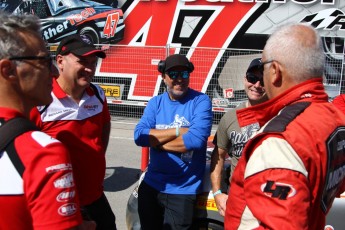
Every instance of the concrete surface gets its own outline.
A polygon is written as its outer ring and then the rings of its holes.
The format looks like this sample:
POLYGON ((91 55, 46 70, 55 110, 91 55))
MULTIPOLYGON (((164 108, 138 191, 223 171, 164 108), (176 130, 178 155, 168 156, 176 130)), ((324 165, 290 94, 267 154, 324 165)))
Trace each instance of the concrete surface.
POLYGON ((127 230, 125 217, 127 201, 138 180, 138 175, 140 175, 141 159, 141 147, 136 146, 133 140, 133 130, 138 120, 131 120, 120 118, 112 118, 112 128, 108 147, 106 155, 107 162, 106 175, 104 182, 104 189, 113 211, 116 217, 116 222, 118 230, 127 230))

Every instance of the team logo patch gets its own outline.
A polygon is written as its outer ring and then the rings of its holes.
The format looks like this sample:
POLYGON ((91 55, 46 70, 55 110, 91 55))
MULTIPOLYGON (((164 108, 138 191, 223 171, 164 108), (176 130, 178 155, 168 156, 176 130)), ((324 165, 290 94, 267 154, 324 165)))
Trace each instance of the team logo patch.
POLYGON ((76 213, 77 209, 77 205, 74 203, 67 203, 69 204, 65 204, 60 207, 59 207, 58 211, 59 215, 64 216, 70 216, 76 213))
POLYGON ((57 188, 69 188, 74 186, 73 176, 72 172, 70 173, 68 173, 58 179, 54 181, 54 187, 57 188))
POLYGON ((74 191, 69 191, 61 192, 56 198, 57 201, 60 202, 65 202, 70 200, 75 197, 75 191, 73 190, 74 191))
POLYGON ((84 105, 84 109, 89 110, 96 111, 98 109, 98 105, 91 105, 87 104, 89 105, 84 105))
POLYGON ((46 171, 48 174, 53 173, 60 171, 68 170, 72 170, 72 165, 69 163, 65 164, 60 164, 51 166, 46 168, 46 171))
POLYGON ((267 181, 266 183, 261 185, 261 190, 266 196, 274 198, 277 198, 281 200, 285 200, 292 197, 296 194, 296 189, 291 185, 284 183, 272 181, 267 181))

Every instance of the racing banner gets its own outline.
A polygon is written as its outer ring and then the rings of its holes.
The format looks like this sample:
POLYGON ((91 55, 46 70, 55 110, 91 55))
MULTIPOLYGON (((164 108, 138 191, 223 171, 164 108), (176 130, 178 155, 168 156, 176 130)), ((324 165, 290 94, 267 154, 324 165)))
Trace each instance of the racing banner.
POLYGON ((93 0, 89 1, 71 0, 62 1, 58 0, 0 0, 0 9, 19 14, 31 13, 41 18, 42 28, 42 37, 51 45, 56 45, 61 39, 74 33, 78 33, 88 37, 96 44, 100 44, 107 53, 107 58, 100 61, 94 81, 101 85, 109 98, 109 103, 125 103, 145 106, 149 99, 164 91, 164 85, 157 70, 157 63, 168 55, 175 53, 185 54, 193 63, 195 67, 190 85, 194 89, 207 93, 212 99, 214 108, 219 107, 229 108, 245 97, 243 89, 243 77, 246 67, 252 58, 259 57, 269 35, 278 27, 288 22, 303 22, 314 26, 322 37, 324 50, 327 58, 324 81, 327 92, 331 98, 344 91, 343 76, 344 43, 345 31, 345 0, 181 0, 93 0))
MULTIPOLYGON (((328 59, 325 76, 325 84, 331 98, 339 93, 341 85, 345 29, 345 2, 338 0, 293 0, 289 1, 281 0, 190 0, 145 0, 140 1, 120 1, 126 27, 123 39, 117 44, 124 45, 108 50, 110 58, 102 61, 98 76, 131 80, 122 87, 128 89, 125 94, 121 94, 120 102, 124 100, 145 102, 162 91, 161 78, 155 67, 159 60, 165 58, 166 54, 179 53, 186 54, 196 67, 192 75, 197 77, 198 81, 191 81, 191 87, 210 95, 214 102, 218 102, 219 98, 231 101, 237 96, 236 92, 241 91, 242 81, 223 88, 219 84, 222 70, 228 67, 230 59, 229 49, 251 50, 262 50, 269 35, 278 27, 288 22, 304 22, 313 25, 320 33, 323 39, 324 47, 328 59), (133 59, 129 58, 125 61, 121 61, 123 55, 134 57, 141 53, 145 53, 145 60, 139 60, 133 67, 133 59), (152 52, 150 47, 166 47, 168 51, 152 52), (115 66, 110 63, 122 63, 115 66), (207 49, 207 57, 205 57, 205 49, 207 49), (145 69, 144 65, 151 65, 145 69)), ((240 75, 242 77, 246 68, 242 68, 240 75)), ((240 78, 233 75, 229 74, 234 78, 240 78)))

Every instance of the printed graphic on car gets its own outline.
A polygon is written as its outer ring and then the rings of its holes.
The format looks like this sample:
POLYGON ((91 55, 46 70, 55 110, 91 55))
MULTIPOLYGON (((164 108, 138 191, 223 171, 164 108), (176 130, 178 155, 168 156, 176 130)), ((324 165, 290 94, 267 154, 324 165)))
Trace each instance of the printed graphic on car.
POLYGON ((0 0, 0 9, 11 12, 15 14, 32 14, 36 15, 41 19, 42 31, 42 37, 49 43, 56 43, 65 37, 77 33, 87 36, 94 44, 110 43, 113 44, 123 40, 125 26, 124 24, 123 13, 121 9, 117 8, 94 1, 82 0, 0 0))

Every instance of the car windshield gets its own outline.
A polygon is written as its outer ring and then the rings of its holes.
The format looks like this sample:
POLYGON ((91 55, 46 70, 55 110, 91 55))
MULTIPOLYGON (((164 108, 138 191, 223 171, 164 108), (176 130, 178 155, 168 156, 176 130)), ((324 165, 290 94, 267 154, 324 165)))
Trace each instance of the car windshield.
POLYGON ((53 15, 59 13, 60 11, 73 8, 87 7, 97 4, 91 1, 75 0, 51 0, 47 2, 51 3, 50 4, 52 12, 53 15))

